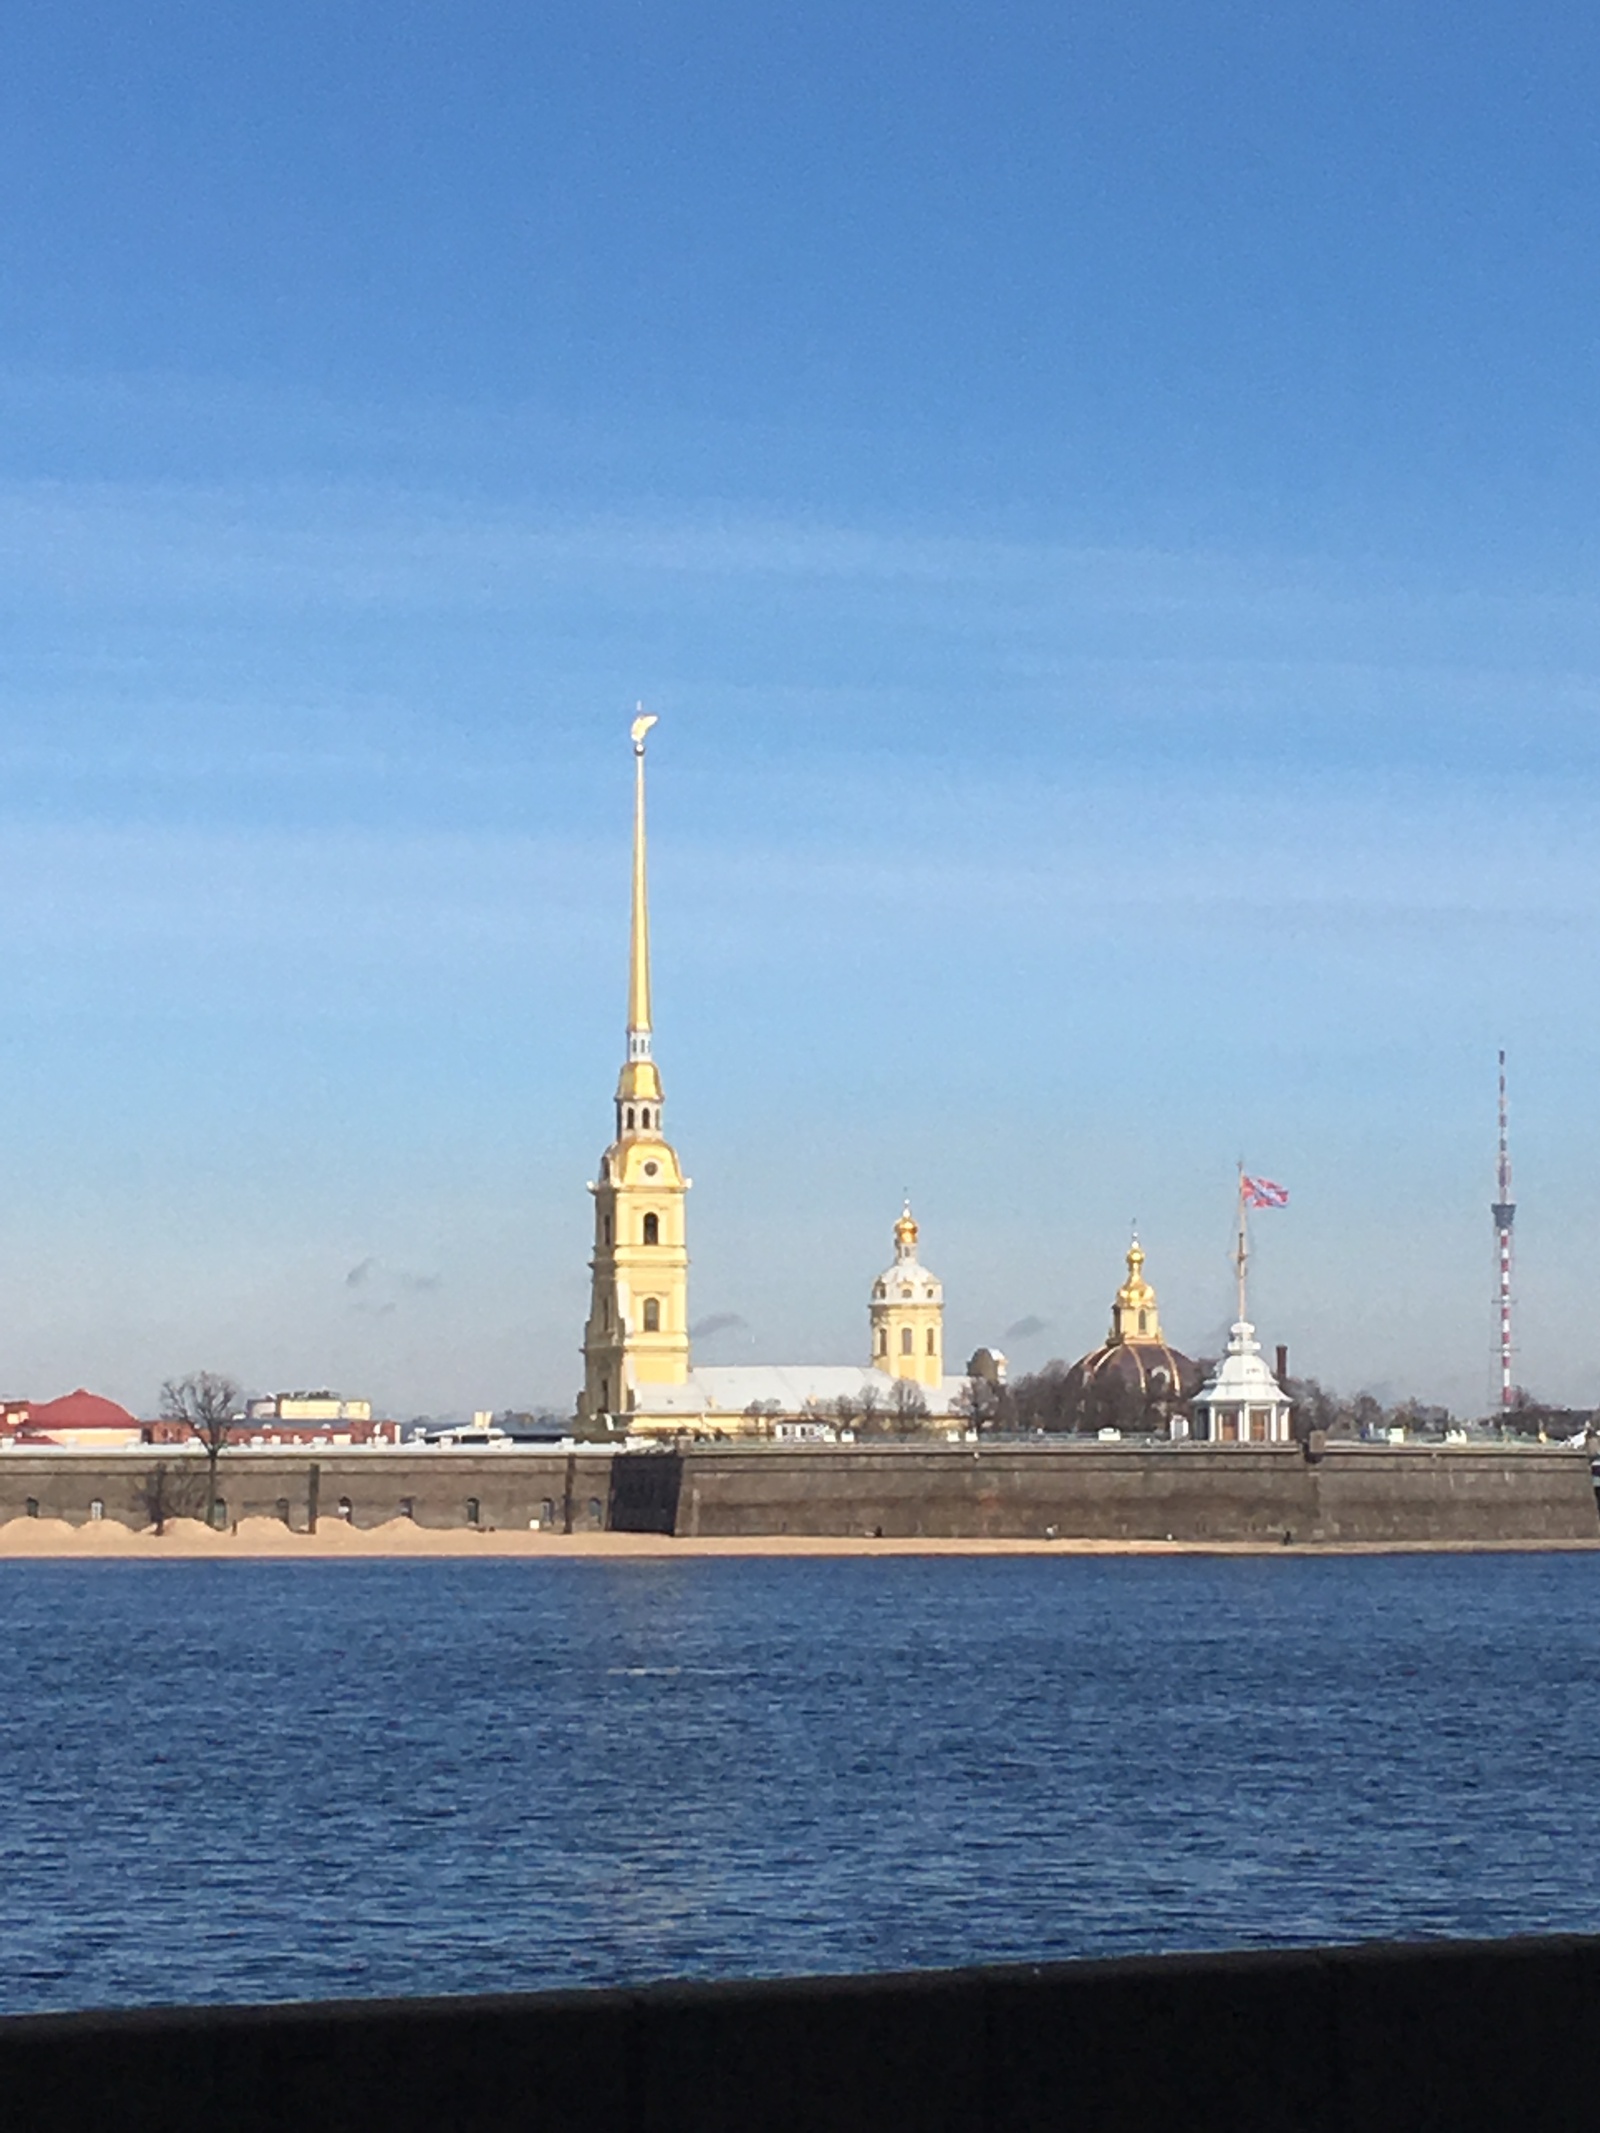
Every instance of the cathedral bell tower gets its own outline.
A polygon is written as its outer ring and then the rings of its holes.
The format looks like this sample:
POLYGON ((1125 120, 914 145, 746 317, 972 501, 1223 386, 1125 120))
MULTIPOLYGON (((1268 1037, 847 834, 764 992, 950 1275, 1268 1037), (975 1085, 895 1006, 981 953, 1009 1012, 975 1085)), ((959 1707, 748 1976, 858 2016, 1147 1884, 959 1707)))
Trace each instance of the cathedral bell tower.
POLYGON ((645 739, 656 718, 642 714, 634 720, 635 796, 627 1050, 615 1096, 615 1137, 601 1159, 599 1180, 588 1187, 596 1201, 591 1303, 584 1339, 585 1380, 578 1415, 589 1424, 627 1415, 638 1386, 684 1384, 689 1374, 685 1197, 689 1182, 662 1130, 662 1086, 653 1058, 645 819, 645 739))
POLYGON ((938 1389, 943 1380, 943 1284, 920 1263, 917 1252, 919 1229, 908 1200, 895 1227, 895 1262, 875 1280, 869 1307, 872 1367, 893 1377, 909 1379, 926 1388, 938 1389))

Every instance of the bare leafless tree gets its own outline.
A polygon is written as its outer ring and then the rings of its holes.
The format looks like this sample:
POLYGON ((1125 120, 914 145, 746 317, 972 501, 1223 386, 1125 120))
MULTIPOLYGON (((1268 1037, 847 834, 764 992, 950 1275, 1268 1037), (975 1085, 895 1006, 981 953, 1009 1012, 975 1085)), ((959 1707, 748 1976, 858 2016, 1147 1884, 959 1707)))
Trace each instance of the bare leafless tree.
POLYGON ((1026 1374, 1012 1382, 1009 1389, 1011 1409, 1015 1425, 1025 1431, 1074 1429, 1079 1427, 1082 1405, 1081 1388, 1062 1360, 1052 1358, 1039 1372, 1026 1374))
POLYGON ((911 1379, 896 1378, 891 1391, 890 1402, 894 1431, 901 1436, 912 1436, 925 1429, 928 1419, 928 1404, 921 1387, 911 1379))
POLYGON ((858 1430, 861 1435, 871 1435, 879 1425, 876 1418, 881 1410, 882 1396, 878 1388, 869 1384, 863 1386, 857 1402, 858 1430))
POLYGON ((204 1370, 164 1384, 161 1393, 162 1419, 186 1425, 206 1456, 205 1518, 208 1525, 215 1522, 218 1464, 240 1412, 241 1388, 229 1376, 204 1370))
POLYGON ((981 1435, 998 1427, 1006 1410, 1006 1387, 996 1379, 986 1375, 975 1374, 965 1379, 952 1402, 954 1410, 974 1432, 981 1435))
POLYGON ((159 1535, 164 1532, 167 1521, 174 1518, 199 1515, 203 1508, 205 1491, 203 1478, 178 1462, 159 1461, 135 1481, 133 1488, 133 1509, 159 1535))

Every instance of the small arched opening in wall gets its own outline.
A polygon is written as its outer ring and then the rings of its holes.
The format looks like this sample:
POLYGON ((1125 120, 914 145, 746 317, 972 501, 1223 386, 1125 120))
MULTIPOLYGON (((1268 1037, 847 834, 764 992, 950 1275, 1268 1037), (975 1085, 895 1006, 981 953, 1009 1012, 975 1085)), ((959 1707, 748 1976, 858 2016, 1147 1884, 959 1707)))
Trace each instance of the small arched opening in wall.
POLYGON ((93 1498, 89 1506, 89 1515, 91 1522, 98 1522, 103 1521, 105 1513, 105 1507, 103 1499, 93 1498))
POLYGON ((40 1507, 39 1500, 35 1497, 30 1496, 25 1499, 25 1515, 30 1518, 38 1518, 40 1514, 40 1507))
POLYGON ((643 1309, 643 1330, 647 1332, 658 1332, 660 1328, 660 1305, 658 1299, 652 1297, 644 1300, 643 1309))
POLYGON ((647 1246, 656 1246, 659 1242, 659 1216, 654 1212, 649 1212, 643 1216, 643 1243, 647 1246))
POLYGON ((341 1495, 338 1500, 336 1508, 337 1516, 345 1522, 353 1522, 353 1506, 351 1498, 347 1495, 341 1495))
POLYGON ((281 1497, 276 1500, 275 1507, 275 1517, 288 1528, 291 1524, 291 1508, 290 1499, 286 1497, 281 1497))
POLYGON ((602 1523, 603 1515, 603 1505, 601 1499, 597 1497, 590 1497, 588 1505, 589 1522, 596 1527, 602 1523))
POLYGON ((467 1499, 466 1504, 466 1521, 469 1526, 476 1527, 480 1526, 480 1499, 474 1496, 467 1499))

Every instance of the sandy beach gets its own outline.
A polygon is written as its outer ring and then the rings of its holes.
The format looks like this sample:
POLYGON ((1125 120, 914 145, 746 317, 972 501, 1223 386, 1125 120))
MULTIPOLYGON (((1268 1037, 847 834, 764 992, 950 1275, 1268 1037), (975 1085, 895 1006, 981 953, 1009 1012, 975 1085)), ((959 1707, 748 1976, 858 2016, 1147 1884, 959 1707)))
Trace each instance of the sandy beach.
POLYGON ((170 1520, 164 1533, 135 1531, 107 1519, 75 1526, 63 1520, 24 1517, 0 1523, 0 1559, 233 1560, 348 1560, 427 1557, 615 1560, 762 1557, 1116 1556, 1591 1552, 1600 1549, 1600 1534, 1592 1541, 1512 1541, 1497 1543, 1309 1543, 1017 1538, 890 1538, 786 1535, 695 1538, 609 1532, 560 1533, 511 1529, 427 1528, 400 1518, 370 1529, 324 1519, 314 1534, 292 1531, 276 1519, 248 1518, 220 1533, 193 1519, 170 1520))

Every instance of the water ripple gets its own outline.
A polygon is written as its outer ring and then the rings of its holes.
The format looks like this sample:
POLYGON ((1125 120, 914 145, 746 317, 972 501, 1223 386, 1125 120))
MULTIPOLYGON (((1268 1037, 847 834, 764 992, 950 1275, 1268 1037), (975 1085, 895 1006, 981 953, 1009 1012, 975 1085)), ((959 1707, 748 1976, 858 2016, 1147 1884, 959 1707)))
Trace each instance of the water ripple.
POLYGON ((1600 1928, 1600 1876, 1579 1810, 1600 1779, 1600 1636, 1587 1557, 1471 1559, 762 1561, 657 1563, 3 1564, 0 1587, 11 1631, 0 1654, 0 1935, 8 2008, 525 1988, 691 1974, 771 1974, 1367 1937, 1600 1928))

